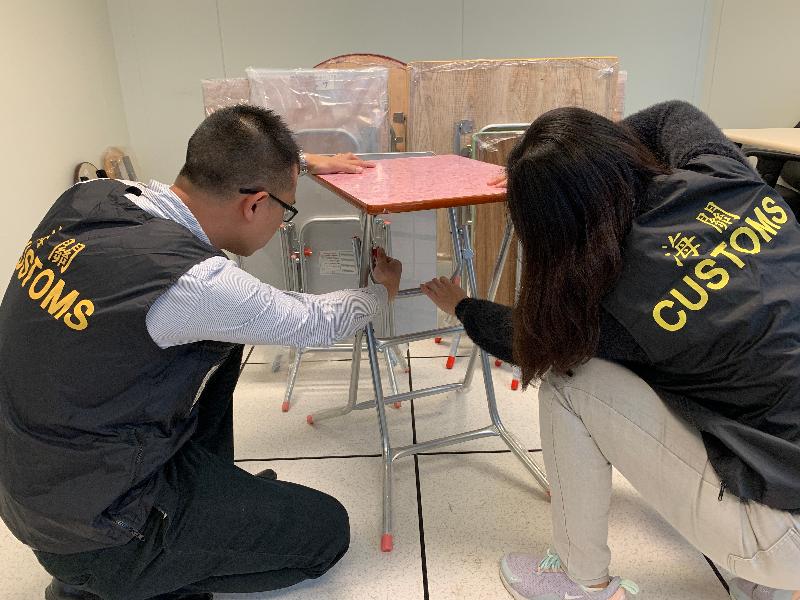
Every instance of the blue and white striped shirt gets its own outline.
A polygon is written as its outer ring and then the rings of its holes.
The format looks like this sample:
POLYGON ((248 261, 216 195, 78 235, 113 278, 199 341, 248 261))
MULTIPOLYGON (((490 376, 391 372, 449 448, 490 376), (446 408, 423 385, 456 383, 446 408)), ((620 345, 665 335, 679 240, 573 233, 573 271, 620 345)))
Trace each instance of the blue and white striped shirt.
MULTIPOLYGON (((300 347, 327 346, 352 335, 367 324, 387 301, 387 291, 383 285, 374 285, 358 290, 344 290, 322 295, 303 294, 283 291, 264 283, 239 268, 235 262, 223 257, 212 257, 194 266, 153 303, 146 316, 147 329, 155 343, 162 348, 204 340, 260 345, 284 345, 300 347)), ((148 183, 126 182, 141 188, 142 196, 127 194, 128 198, 143 210, 155 216, 172 220, 186 227, 197 237, 211 246, 209 239, 192 213, 168 185, 155 181, 148 183)))

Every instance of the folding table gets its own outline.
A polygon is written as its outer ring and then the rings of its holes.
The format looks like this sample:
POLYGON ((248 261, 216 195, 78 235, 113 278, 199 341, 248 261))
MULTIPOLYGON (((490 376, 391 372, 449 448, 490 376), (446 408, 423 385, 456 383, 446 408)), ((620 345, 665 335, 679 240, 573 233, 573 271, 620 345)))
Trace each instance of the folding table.
MULTIPOLYGON (((349 398, 347 405, 308 416, 309 425, 326 418, 344 415, 355 409, 376 406, 382 447, 383 466, 383 524, 380 550, 390 552, 393 546, 392 519, 392 468, 395 460, 445 446, 492 436, 500 437, 528 470, 546 493, 549 488, 544 472, 531 458, 528 452, 503 425, 497 407, 488 355, 475 346, 463 381, 384 396, 377 354, 380 350, 400 344, 462 332, 463 327, 448 327, 378 339, 371 323, 354 337, 349 398), (389 438, 385 405, 454 391, 462 392, 470 385, 477 355, 480 359, 490 421, 487 427, 400 447, 393 447, 389 438), (373 401, 356 404, 362 343, 365 334, 375 397, 373 401)), ((372 263, 373 237, 373 220, 376 215, 444 208, 448 211, 455 266, 454 276, 464 273, 472 296, 477 296, 476 274, 473 262, 474 253, 469 222, 459 222, 457 207, 505 201, 505 190, 488 186, 488 181, 502 172, 502 167, 453 155, 404 157, 404 153, 395 153, 400 157, 376 161, 376 167, 357 175, 343 174, 315 176, 315 180, 362 211, 362 237, 354 239, 361 287, 368 285, 372 263)), ((511 237, 510 222, 506 227, 506 240, 495 267, 495 276, 499 279, 511 237)), ((400 291, 397 300, 421 294, 419 287, 400 291)))
POLYGON ((774 188, 787 161, 800 161, 800 128, 735 129, 726 129, 722 132, 731 140, 741 145, 744 153, 748 156, 754 156, 758 158, 757 170, 767 184, 774 188))
POLYGON ((797 189, 797 180, 800 174, 800 125, 793 128, 739 129, 726 129, 722 132, 731 140, 741 145, 741 149, 746 156, 755 156, 757 160, 756 169, 766 184, 772 187, 780 194, 790 207, 796 216, 800 216, 800 195, 796 190, 781 184, 779 180, 782 175, 786 180, 792 179, 790 185, 797 189))

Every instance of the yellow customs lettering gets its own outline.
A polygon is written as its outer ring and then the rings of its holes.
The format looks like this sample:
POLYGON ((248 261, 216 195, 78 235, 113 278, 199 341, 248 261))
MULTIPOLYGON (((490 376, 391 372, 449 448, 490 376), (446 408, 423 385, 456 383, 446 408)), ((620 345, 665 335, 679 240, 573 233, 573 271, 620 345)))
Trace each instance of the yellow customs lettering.
POLYGON ((65 283, 64 279, 59 279, 41 303, 40 306, 56 319, 60 319, 66 311, 70 309, 80 294, 77 290, 73 290, 64 297, 61 296, 65 283))
POLYGON ((762 204, 763 210, 774 216, 771 217, 773 222, 777 224, 783 224, 787 222, 788 218, 786 211, 782 207, 777 204, 775 200, 768 196, 763 198, 762 204))
MULTIPOLYGON (((34 253, 32 249, 28 249, 25 253, 21 260, 22 264, 20 265, 18 274, 17 275, 18 279, 22 279, 27 273, 36 258, 34 253)), ((24 282, 22 285, 25 286, 24 282)))
POLYGON ((77 303, 72 313, 65 314, 63 318, 65 324, 72 329, 78 331, 85 330, 88 326, 88 317, 92 315, 95 308, 92 301, 84 299, 77 303))
POLYGON ((746 218, 745 221, 750 227, 759 233, 765 242, 769 242, 781 227, 777 225, 768 217, 764 213, 759 207, 755 207, 754 213, 758 220, 757 221, 750 217, 746 218))
POLYGON ((25 257, 28 251, 32 245, 32 240, 29 240, 24 248, 18 261, 16 264, 15 269, 17 271, 19 271, 25 263, 25 257))
POLYGON ((30 299, 37 300, 43 297, 50 288, 55 278, 55 273, 50 269, 42 271, 33 279, 28 291, 30 299), (37 283, 47 278, 47 282, 37 291, 37 283))
POLYGON ((705 285, 712 290, 719 290, 723 288, 728 284, 730 277, 727 271, 721 267, 715 267, 716 261, 709 259, 704 259, 695 265, 695 276, 699 279, 707 282, 705 285), (713 282, 714 277, 719 279, 713 282))
POLYGON ((726 250, 727 244, 723 242, 716 247, 711 251, 710 256, 712 257, 716 257, 720 255, 724 255, 728 258, 741 269, 745 266, 745 263, 738 257, 734 254, 726 250))
POLYGON ((698 300, 693 302, 686 298, 686 296, 676 289, 674 288, 670 291, 671 295, 687 308, 694 311, 700 310, 707 304, 709 297, 708 292, 690 277, 689 276, 685 276, 681 279, 698 294, 698 300))
POLYGON ((737 251, 746 254, 756 254, 760 252, 761 246, 760 240, 755 232, 748 227, 739 227, 731 234, 730 243, 731 247, 737 251), (752 243, 752 248, 744 248, 739 242, 742 236, 749 238, 752 243))
POLYGON ((680 309, 676 311, 678 319, 676 322, 669 322, 664 319, 662 315, 663 309, 668 309, 673 307, 675 303, 670 300, 662 300, 654 306, 652 314, 655 321, 659 326, 668 331, 673 332, 677 331, 684 327, 687 321, 686 313, 684 310, 680 309))
POLYGON ((28 269, 27 275, 22 282, 22 288, 26 285, 32 276, 35 271, 44 265, 38 257, 34 257, 34 262, 31 268, 28 269))

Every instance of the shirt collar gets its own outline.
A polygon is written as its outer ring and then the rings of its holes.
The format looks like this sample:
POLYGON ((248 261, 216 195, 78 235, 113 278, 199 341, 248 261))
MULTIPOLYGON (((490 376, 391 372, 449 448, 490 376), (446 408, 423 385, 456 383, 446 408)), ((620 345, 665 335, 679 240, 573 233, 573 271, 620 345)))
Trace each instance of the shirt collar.
POLYGON ((188 229, 197 237, 204 242, 213 247, 213 245, 193 213, 171 189, 169 185, 157 181, 152 179, 147 185, 143 195, 147 197, 155 215, 175 221, 188 229))

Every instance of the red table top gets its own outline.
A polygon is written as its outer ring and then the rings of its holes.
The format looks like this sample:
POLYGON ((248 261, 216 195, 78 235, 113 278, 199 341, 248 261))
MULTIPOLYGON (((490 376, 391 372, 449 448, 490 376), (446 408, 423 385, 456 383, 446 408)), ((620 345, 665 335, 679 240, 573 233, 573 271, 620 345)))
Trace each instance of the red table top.
POLYGON ((434 156, 399 158, 377 160, 375 168, 366 168, 362 174, 337 174, 314 176, 319 182, 364 212, 370 214, 397 213, 505 201, 506 190, 489 186, 486 182, 505 172, 503 167, 454 155, 439 155, 434 156))

